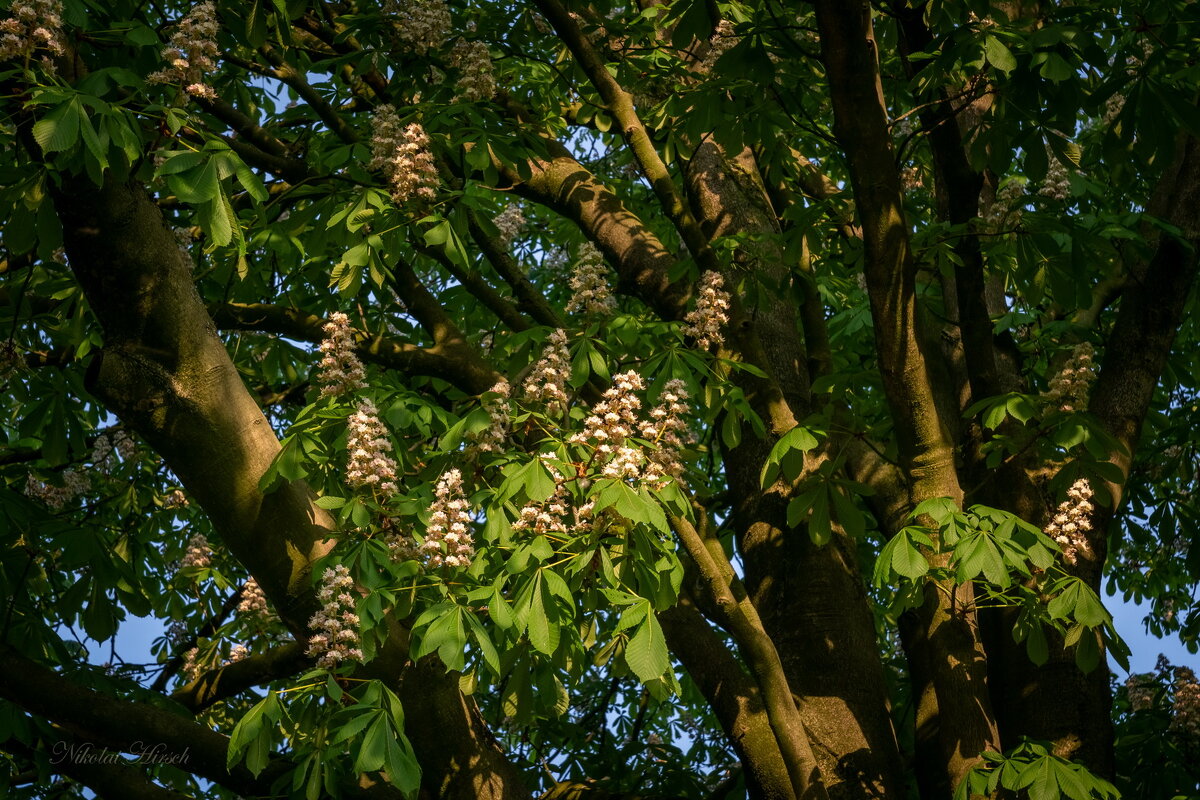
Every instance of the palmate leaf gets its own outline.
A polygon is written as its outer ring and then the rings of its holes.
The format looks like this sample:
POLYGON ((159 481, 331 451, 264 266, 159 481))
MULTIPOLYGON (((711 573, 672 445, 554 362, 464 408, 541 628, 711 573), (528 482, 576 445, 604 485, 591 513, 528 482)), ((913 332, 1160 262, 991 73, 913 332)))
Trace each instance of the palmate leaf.
POLYGON ((44 152, 49 153, 67 150, 74 146, 79 136, 81 122, 84 118, 84 110, 77 96, 76 97, 56 107, 34 125, 32 133, 35 139, 44 152))
POLYGON ((625 661, 630 670, 644 683, 649 683, 662 677, 671 665, 664 634, 656 617, 652 614, 648 614, 645 620, 630 638, 625 647, 625 661))

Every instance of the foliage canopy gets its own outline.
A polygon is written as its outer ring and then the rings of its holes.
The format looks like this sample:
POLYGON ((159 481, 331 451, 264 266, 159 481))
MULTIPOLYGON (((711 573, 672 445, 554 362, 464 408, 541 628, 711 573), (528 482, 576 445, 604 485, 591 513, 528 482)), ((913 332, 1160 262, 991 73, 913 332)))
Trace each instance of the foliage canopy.
POLYGON ((6 0, 0 10, 1 375, 8 400, 0 417, 0 746, 8 795, 138 797, 720 798, 1199 797, 1200 683, 1185 666, 1115 681, 1108 665, 1129 666, 1102 595, 1150 602, 1149 629, 1198 648, 1198 339, 1195 287, 1200 229, 1199 11, 1189 2, 671 2, 259 1, 6 0), (136 616, 163 626, 151 665, 123 661, 113 637, 136 616), (85 744, 137 755, 148 742, 187 758, 117 764, 80 757, 85 744))

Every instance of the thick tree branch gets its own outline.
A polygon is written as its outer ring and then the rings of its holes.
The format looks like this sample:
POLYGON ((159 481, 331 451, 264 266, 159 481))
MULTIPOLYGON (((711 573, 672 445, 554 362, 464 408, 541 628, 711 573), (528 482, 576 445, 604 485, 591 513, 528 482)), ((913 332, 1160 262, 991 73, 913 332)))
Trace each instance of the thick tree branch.
POLYGON ((231 771, 226 769, 227 737, 169 711, 142 703, 120 700, 81 686, 24 656, 8 645, 0 645, 0 696, 35 714, 65 727, 81 739, 133 753, 147 742, 161 744, 173 753, 188 751, 189 761, 183 768, 245 795, 268 794, 273 781, 287 766, 277 759, 257 779, 241 766, 231 771))
POLYGON ((691 600, 689 589, 684 589, 676 605, 658 615, 672 653, 678 658, 713 710, 734 750, 741 760, 752 796, 780 800, 795 798, 788 772, 765 710, 758 686, 728 649, 725 642, 711 626, 691 600))
MULTIPOLYGON (((465 392, 477 394, 493 385, 482 379, 478 359, 463 360, 460 353, 445 345, 439 344, 426 348, 386 337, 359 333, 357 352, 363 360, 413 375, 436 376, 449 380, 465 392)), ((211 306, 209 310, 216 325, 221 329, 251 331, 279 334, 296 340, 317 343, 325 337, 322 328, 325 322, 321 317, 293 308, 268 304, 225 303, 211 306)))
POLYGON ((618 291, 642 300, 662 318, 668 320, 683 319, 690 290, 683 282, 671 283, 669 270, 675 259, 652 230, 594 175, 579 163, 563 145, 547 140, 548 160, 531 158, 529 162, 530 174, 523 179, 513 167, 494 160, 495 166, 516 194, 551 208, 576 223, 589 239, 593 241, 618 272, 618 291))
MULTIPOLYGON (((99 188, 83 178, 65 177, 53 197, 71 264, 105 332, 105 347, 89 373, 92 392, 164 457, 191 496, 202 506, 231 553, 248 568, 298 641, 307 640, 307 622, 319 607, 310 576, 313 562, 332 548, 332 519, 314 503, 311 491, 301 482, 283 482, 265 495, 258 484, 280 449, 279 442, 233 366, 159 212, 140 185, 108 178, 99 188)), ((517 798, 526 795, 521 778, 487 734, 483 721, 460 693, 456 675, 408 663, 407 638, 397 630, 378 650, 375 660, 361 668, 358 676, 381 679, 396 687, 411 724, 428 733, 412 740, 428 783, 449 800, 517 798)))
POLYGON ((291 676, 311 665, 311 660, 304 654, 304 646, 298 643, 290 643, 273 648, 263 653, 250 656, 240 661, 219 667, 204 674, 172 693, 172 699, 196 713, 220 701, 253 687, 291 676))
MULTIPOLYGON (((915 290, 915 273, 882 92, 869 3, 859 1, 845 4, 829 0, 816 0, 823 60, 828 74, 837 136, 847 156, 857 209, 862 220, 866 258, 865 273, 871 304, 879 366, 913 502, 940 496, 962 501, 955 465, 955 450, 949 422, 940 414, 934 380, 918 330, 915 290)), ((930 586, 923 612, 932 651, 945 761, 951 785, 957 785, 986 749, 1000 749, 999 737, 987 690, 986 663, 975 620, 970 586, 930 586)))
POLYGON ((762 700, 790 779, 797 800, 821 800, 828 797, 818 765, 774 644, 761 623, 757 611, 730 565, 719 540, 702 532, 709 524, 706 515, 702 515, 699 529, 686 519, 673 517, 671 522, 685 550, 697 567, 698 584, 716 609, 719 623, 733 636, 762 693, 762 700))
POLYGON ((636 113, 632 95, 621 87, 611 73, 599 51, 586 36, 575 18, 556 0, 535 0, 537 7, 556 30, 584 73, 603 99, 609 111, 621 127, 621 131, 643 174, 648 180, 666 215, 676 227, 701 269, 719 271, 719 262, 699 224, 690 211, 646 129, 636 113))
MULTIPOLYGON (((63 775, 91 789, 101 800, 188 800, 189 796, 154 783, 134 763, 120 764, 105 763, 101 761, 93 762, 83 758, 77 758, 73 755, 87 745, 63 733, 58 739, 48 747, 50 758, 50 772, 63 775)), ((28 745, 15 739, 0 742, 0 749, 31 762, 37 763, 40 753, 28 745)), ((88 754, 99 755, 94 749, 88 754)))

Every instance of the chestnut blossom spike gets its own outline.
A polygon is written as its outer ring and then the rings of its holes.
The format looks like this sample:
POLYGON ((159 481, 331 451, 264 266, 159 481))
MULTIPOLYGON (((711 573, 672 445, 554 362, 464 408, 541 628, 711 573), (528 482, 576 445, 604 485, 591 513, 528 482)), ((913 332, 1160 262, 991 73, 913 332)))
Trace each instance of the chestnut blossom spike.
POLYGON ((641 424, 640 437, 652 442, 652 449, 648 455, 649 464, 644 477, 651 483, 661 487, 671 478, 679 478, 684 468, 680 457, 686 442, 687 426, 683 416, 688 410, 687 402, 689 395, 684 380, 672 379, 666 382, 660 395, 658 404, 649 413, 650 419, 641 424))
POLYGON ((1004 227, 1006 223, 1013 224, 1019 222, 1023 213, 1022 204, 1026 194, 1026 181, 1021 178, 1011 178, 1004 183, 997 192, 994 200, 987 208, 983 218, 990 229, 994 231, 1004 227))
POLYGON ((123 460, 128 461, 137 456, 137 443, 125 430, 118 430, 113 434, 112 443, 117 453, 123 460))
POLYGON ((568 400, 566 388, 570 372, 570 356, 567 343, 567 337, 564 329, 557 329, 550 335, 549 340, 539 359, 523 384, 524 396, 531 401, 565 406, 568 400))
POLYGON ((59 486, 42 481, 31 473, 27 477, 23 493, 32 499, 38 500, 54 511, 59 511, 79 497, 91 491, 91 480, 87 474, 72 468, 64 470, 61 476, 63 485, 59 486))
POLYGON ((720 273, 713 271, 706 271, 701 277, 699 295, 696 308, 685 316, 684 334, 697 340, 697 346, 705 351, 715 345, 720 346, 724 341, 722 328, 729 320, 728 313, 731 297, 725 289, 724 280, 720 273))
POLYGON ((1069 358, 1060 370, 1050 379, 1048 388, 1044 396, 1047 401, 1065 412, 1076 412, 1086 410, 1090 388, 1096 377, 1094 362, 1095 351, 1093 345, 1085 342, 1074 347, 1069 358))
POLYGON ((1038 191, 1038 195, 1061 201, 1066 200, 1070 195, 1070 185, 1069 174, 1066 168, 1055 154, 1047 148, 1048 167, 1047 172, 1038 191))
POLYGON ((511 386, 506 379, 502 378, 489 390, 482 404, 483 409, 489 414, 488 427, 471 436, 475 448, 481 452, 500 452, 504 447, 507 438, 509 426, 511 386))
POLYGON ((403 205, 418 198, 430 200, 436 196, 438 174, 433 155, 429 149, 430 141, 423 127, 418 123, 403 124, 394 108, 388 104, 378 108, 372 118, 373 128, 371 143, 372 155, 369 167, 382 172, 390 185, 392 199, 398 205, 403 205))
POLYGON ((716 29, 709 40, 709 49, 700 63, 699 70, 705 73, 711 73, 715 67, 718 60, 741 41, 741 37, 735 35, 733 23, 726 19, 722 19, 718 24, 716 29))
POLYGON ((1067 492, 1068 499, 1060 504, 1044 532, 1060 545, 1067 563, 1076 564, 1080 555, 1090 555, 1091 551, 1086 534, 1092 529, 1092 514, 1095 508, 1091 501, 1093 491, 1088 480, 1084 477, 1075 481, 1067 492))
POLYGON ((358 405, 356 410, 348 419, 348 436, 347 445, 349 453, 346 482, 351 487, 372 489, 387 498, 397 493, 398 489, 396 482, 397 465, 391 454, 392 444, 384 425, 378 416, 378 411, 371 399, 364 399, 358 405))
POLYGON ((1200 736, 1200 684, 1194 671, 1187 667, 1180 666, 1173 669, 1173 687, 1174 691, 1173 704, 1174 717, 1170 724, 1169 729, 1172 733, 1184 735, 1192 739, 1200 736))
POLYGON ((348 316, 341 312, 333 312, 322 328, 325 335, 318 348, 322 356, 318 366, 318 380, 322 384, 321 397, 336 396, 355 392, 365 386, 365 370, 355 351, 354 333, 348 316))
POLYGON ((609 282, 603 256, 593 243, 587 241, 580 249, 569 280, 569 285, 573 293, 565 308, 568 314, 580 312, 590 315, 604 315, 612 313, 617 307, 609 282))
POLYGON ((601 400, 594 405, 591 412, 584 422, 583 430, 573 435, 569 441, 576 444, 585 443, 594 445, 602 458, 612 455, 615 447, 623 444, 627 438, 636 435, 639 429, 639 413, 642 403, 635 393, 644 389, 644 381, 640 373, 632 370, 612 376, 612 384, 604 393, 601 400))
POLYGON ((435 568, 444 566, 464 568, 469 567, 474 553, 468 502, 464 492, 461 471, 452 468, 441 475, 435 487, 434 500, 429 508, 430 519, 420 551, 426 567, 435 568))
MULTIPOLYGON (((211 549, 206 538, 203 534, 194 534, 188 541, 185 554, 180 563, 180 569, 192 567, 199 568, 206 568, 210 566, 212 553, 211 549)), ((244 602, 247 594, 243 593, 244 602)), ((263 602, 265 609, 265 596, 263 602)))
POLYGON ((508 203, 500 213, 493 218, 493 223, 498 230, 501 243, 504 248, 509 248, 526 226, 526 220, 521 206, 515 203, 508 203))
POLYGON ((1125 681, 1128 700, 1132 711, 1137 712, 1148 710, 1152 708, 1156 690, 1152 674, 1131 674, 1125 681))
POLYGON ((390 17, 397 40, 414 53, 418 55, 424 55, 443 46, 451 32, 451 17, 448 5, 442 0, 389 0, 384 5, 384 13, 390 17))
MULTIPOLYGON (((66 38, 62 28, 62 0, 14 0, 9 11, 9 16, 0 21, 0 62, 12 60, 28 60, 41 49, 53 56, 63 56, 66 51, 66 38)), ((42 63, 49 72, 55 71, 52 59, 43 56, 42 63)))
POLYGON ((495 95, 496 87, 491 56, 487 45, 478 41, 470 41, 460 38, 452 48, 449 59, 451 65, 459 69, 459 76, 456 85, 458 99, 470 102, 489 100, 495 95))
POLYGON ((216 70, 219 53, 216 37, 219 30, 215 3, 209 0, 195 4, 179 24, 161 56, 167 67, 146 77, 150 84, 181 84, 187 94, 207 99, 216 99, 217 92, 204 81, 216 70))
POLYGON ((181 668, 181 673, 189 683, 198 679, 202 671, 202 665, 198 663, 199 647, 193 647, 184 653, 184 661, 181 668))
POLYGON ((250 650, 245 644, 234 644, 231 649, 228 661, 228 663, 236 663, 241 661, 250 655, 250 650))
POLYGON ((255 578, 251 577, 243 586, 241 598, 237 609, 238 613, 253 617, 266 618, 270 613, 265 595, 255 578))
POLYGON ((340 564, 324 571, 317 595, 322 607, 309 621, 310 636, 308 640, 307 654, 317 658, 317 667, 332 670, 347 662, 363 661, 363 653, 359 646, 359 631, 360 619, 356 612, 356 594, 353 580, 345 566, 340 564))
POLYGON ((102 434, 94 441, 91 457, 92 464, 95 468, 105 472, 110 468, 113 458, 114 449, 110 440, 107 434, 102 434))

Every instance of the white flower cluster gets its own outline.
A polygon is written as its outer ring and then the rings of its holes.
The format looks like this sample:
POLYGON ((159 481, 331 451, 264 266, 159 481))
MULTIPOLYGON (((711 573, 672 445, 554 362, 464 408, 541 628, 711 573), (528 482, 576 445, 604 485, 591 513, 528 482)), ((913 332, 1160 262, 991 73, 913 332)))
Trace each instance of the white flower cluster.
POLYGON ((678 478, 684 470, 680 457, 687 433, 686 423, 683 416, 687 411, 688 394, 685 383, 680 379, 670 379, 664 386, 657 405, 649 413, 650 420, 641 423, 641 437, 652 442, 653 448, 648 455, 649 462, 644 478, 653 484, 661 486, 672 477, 678 478))
MULTIPOLYGON (((65 54, 65 40, 61 19, 62 7, 61 0, 14 0, 10 10, 10 16, 0 21, 0 61, 30 58, 40 47, 57 57, 65 54)), ((53 69, 52 61, 45 57, 43 63, 49 71, 53 69)))
POLYGON ((1085 342, 1074 347, 1066 363, 1050 380, 1044 397, 1050 404, 1057 404, 1060 410, 1066 412, 1082 411, 1086 409, 1090 388, 1096 377, 1094 362, 1094 346, 1085 342))
POLYGON ((184 492, 180 489, 173 489, 166 497, 163 502, 164 507, 168 509, 173 509, 187 507, 189 503, 184 492))
POLYGON ((421 555, 419 548, 412 535, 397 528, 393 518, 385 516, 381 521, 381 528, 389 553, 390 559, 395 562, 401 562, 413 560, 420 560, 421 555))
POLYGON ((423 127, 417 123, 403 124, 394 108, 389 105, 379 106, 373 117, 372 158, 369 164, 371 169, 381 171, 392 188, 392 199, 398 205, 402 205, 416 198, 433 199, 438 179, 438 173, 433 156, 429 149, 429 139, 423 127))
POLYGON ((922 171, 917 166, 909 166, 903 168, 900 172, 900 180, 902 189, 907 192, 911 192, 924 187, 924 179, 922 171))
POLYGON ((741 38, 734 33, 733 23, 728 20, 722 19, 709 40, 709 48, 700 64, 700 70, 707 73, 712 71, 720 58, 740 42, 741 38))
POLYGON ((365 382, 365 370, 355 351, 355 343, 349 317, 341 312, 334 312, 323 326, 325 336, 319 346, 322 357, 318 365, 321 396, 336 396, 354 392, 363 387, 365 382))
POLYGON ((62 487, 44 482, 35 477, 32 473, 28 475, 24 490, 25 495, 44 504, 52 510, 56 511, 60 510, 77 498, 88 493, 91 489, 91 481, 87 474, 78 471, 74 469, 65 469, 62 474, 62 487))
POLYGON ((309 627, 313 634, 309 637, 307 654, 318 658, 317 667, 327 669, 336 669, 343 661, 361 661, 364 655, 359 647, 358 627, 361 621, 355 612, 354 583, 346 567, 340 564, 324 571, 318 597, 323 607, 309 620, 309 627))
POLYGON ((489 426, 472 437, 475 448, 482 452, 497 452, 503 449, 507 437, 509 424, 511 387, 506 379, 501 378, 489 391, 483 403, 483 407, 489 415, 489 426))
POLYGON ((355 412, 348 419, 348 445, 349 456, 346 479, 347 485, 357 488, 371 488, 386 496, 394 495, 398 490, 395 482, 397 465, 391 455, 392 445, 385 427, 379 418, 377 409, 371 399, 364 399, 359 403, 355 412))
POLYGON ((1172 732, 1192 737, 1200 736, 1200 684, 1194 671, 1187 667, 1180 666, 1174 668, 1174 693, 1173 704, 1174 716, 1169 727, 1172 732))
MULTIPOLYGON (((569 529, 566 519, 569 509, 570 498, 562 475, 552 462, 550 454, 543 454, 540 458, 555 481, 556 487, 552 496, 543 502, 530 502, 520 510, 517 518, 510 527, 515 532, 528 532, 534 535, 567 535, 569 529)), ((590 530, 595 521, 593 515, 594 501, 590 500, 586 503, 573 509, 575 521, 570 528, 580 534, 590 530)))
POLYGON ((1038 191, 1040 196, 1062 201, 1067 199, 1070 195, 1070 183, 1067 169, 1053 152, 1047 148, 1048 170, 1038 191))
POLYGON ((478 41, 470 41, 460 38, 450 52, 449 63, 460 71, 456 86, 459 99, 470 102, 489 100, 495 95, 496 87, 491 56, 487 45, 478 41))
POLYGON ((105 472, 112 466, 114 453, 127 461, 135 457, 137 452, 136 442, 123 430, 117 430, 112 435, 102 434, 94 441, 91 456, 93 466, 105 472))
POLYGON ((250 655, 250 650, 246 645, 238 643, 234 645, 231 649, 228 661, 230 664, 240 662, 250 655))
POLYGON ((1114 123, 1122 111, 1126 102, 1126 97, 1118 92, 1108 98, 1105 105, 1105 110, 1102 119, 1103 126, 1109 127, 1114 123))
POLYGON ((684 331, 685 335, 695 338, 700 349, 706 350, 715 345, 721 345, 724 341, 722 326, 728 322, 728 311, 730 304, 730 295, 724 288, 724 280, 718 272, 708 270, 701 276, 700 292, 695 309, 686 315, 684 331))
POLYGON ((1025 179, 1011 178, 1000 187, 993 201, 987 208, 984 215, 984 220, 992 230, 998 229, 1011 220, 1014 224, 1019 221, 1023 213, 1021 206, 1026 190, 1026 183, 1025 179))
POLYGON ((428 567, 469 567, 474 553, 470 527, 471 518, 467 510, 468 504, 463 488, 461 472, 457 469, 450 469, 441 476, 435 488, 435 498, 429 509, 430 521, 420 548, 423 559, 428 567))
POLYGON ((576 444, 589 444, 595 447, 595 463, 601 466, 602 476, 609 478, 635 480, 639 478, 645 457, 640 447, 626 441, 639 431, 639 414, 641 402, 635 393, 644 389, 644 382, 639 373, 633 370, 613 376, 613 385, 608 388, 585 421, 583 430, 571 437, 569 441, 576 444))
POLYGON ((559 482, 553 495, 546 502, 526 504, 519 512, 511 527, 514 532, 528 531, 534 535, 566 535, 567 493, 564 485, 559 482))
POLYGON ((500 213, 494 217, 493 222, 499 232, 501 242, 503 247, 508 248, 524 229, 526 222, 521 206, 515 203, 508 203, 500 213))
POLYGON ((451 19, 449 7, 443 0, 389 0, 384 9, 385 13, 393 18, 392 23, 398 40, 414 53, 424 55, 441 47, 446 41, 451 29, 451 19))
MULTIPOLYGON (((185 554, 180 563, 181 569, 190 567, 203 568, 210 567, 212 552, 206 537, 202 534, 196 534, 189 538, 185 554)), ((247 595, 243 594, 243 601, 247 595)), ((265 597, 263 601, 265 607, 265 597)))
POLYGON ((566 405, 568 399, 566 391, 567 380, 570 374, 570 360, 566 332, 562 329, 557 329, 550 335, 548 343, 523 385, 524 395, 529 401, 566 405))
POLYGON ((1060 545, 1067 563, 1076 565, 1080 553, 1090 554, 1090 547, 1087 540, 1087 532, 1092 529, 1091 514, 1095 508, 1091 501, 1093 492, 1087 479, 1081 478, 1076 480, 1067 492, 1067 500, 1060 503, 1054 516, 1043 531, 1060 545))
POLYGON ((215 3, 207 0, 196 4, 181 22, 161 56, 168 66, 147 76, 148 83, 178 83, 183 85, 186 92, 193 96, 211 99, 216 97, 216 91, 205 82, 205 78, 217 68, 218 47, 216 41, 219 25, 216 15, 215 3))
POLYGON ((607 270, 603 256, 593 243, 587 242, 581 246, 569 280, 569 285, 573 293, 566 306, 566 312, 571 313, 581 312, 591 315, 601 315, 608 314, 615 310, 616 304, 607 277, 607 270))
POLYGON ((199 647, 193 647, 185 653, 184 661, 180 670, 188 682, 192 682, 198 679, 202 670, 202 666, 198 663, 199 647))
POLYGON ((1156 693, 1156 687, 1152 674, 1132 674, 1126 679, 1125 684, 1131 711, 1138 712, 1151 709, 1156 693))
POLYGON ((243 587, 240 601, 237 609, 238 613, 251 616, 266 617, 270 614, 265 594, 254 577, 250 577, 243 587))
POLYGON ((167 627, 166 635, 169 641, 173 644, 178 645, 188 640, 189 636, 188 626, 183 621, 174 621, 167 627))

